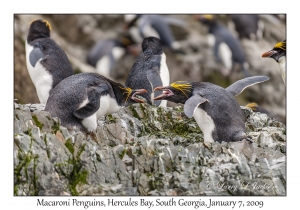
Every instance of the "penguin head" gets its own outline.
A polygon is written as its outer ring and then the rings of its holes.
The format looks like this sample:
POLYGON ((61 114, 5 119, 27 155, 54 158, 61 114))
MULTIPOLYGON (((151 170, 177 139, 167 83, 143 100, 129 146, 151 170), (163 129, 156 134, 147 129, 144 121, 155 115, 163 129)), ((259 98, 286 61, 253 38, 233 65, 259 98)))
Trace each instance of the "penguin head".
POLYGON ((121 104, 127 106, 128 106, 135 103, 145 103, 146 101, 146 100, 138 94, 147 93, 147 90, 143 89, 132 89, 128 87, 119 86, 120 94, 121 94, 121 98, 118 99, 121 100, 121 104))
POLYGON ((191 96, 193 88, 192 84, 188 82, 184 81, 178 81, 170 84, 170 86, 161 87, 157 87, 153 90, 159 90, 164 92, 160 95, 154 98, 154 100, 166 100, 171 101, 176 103, 180 103, 184 104, 187 99, 191 96))
POLYGON ((132 38, 129 33, 124 33, 120 34, 117 38, 118 42, 119 42, 120 46, 124 47, 124 48, 133 44, 136 44, 132 38))
POLYGON ((268 57, 272 58, 277 62, 279 62, 279 60, 282 56, 286 56, 286 40, 279 42, 275 45, 273 49, 269 51, 264 53, 262 56, 263 57, 268 57))
POLYGON ((46 20, 36 20, 32 21, 29 28, 29 32, 27 37, 27 41, 29 42, 34 40, 38 38, 46 38, 50 37, 51 26, 49 22, 46 20))
POLYGON ((132 54, 135 56, 138 56, 141 52, 141 44, 136 43, 130 35, 129 33, 124 33, 120 35, 119 36, 117 39, 117 44, 121 47, 125 49, 127 53, 132 54))
POLYGON ((196 15, 194 16, 196 20, 197 20, 207 25, 208 25, 215 22, 216 21, 214 15, 210 14, 203 14, 201 15, 196 15))
POLYGON ((150 36, 151 37, 147 37, 143 40, 142 45, 142 49, 145 54, 146 51, 151 53, 154 54, 162 54, 163 50, 162 45, 160 39, 156 37, 150 36))

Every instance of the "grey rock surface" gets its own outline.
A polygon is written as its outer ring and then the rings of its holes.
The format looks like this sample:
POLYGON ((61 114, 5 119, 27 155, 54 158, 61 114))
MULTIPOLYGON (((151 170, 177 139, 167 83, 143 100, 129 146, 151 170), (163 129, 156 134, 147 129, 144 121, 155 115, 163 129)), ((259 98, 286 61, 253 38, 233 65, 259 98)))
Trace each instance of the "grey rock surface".
POLYGON ((286 195, 286 128, 284 124, 263 114, 255 112, 248 108, 241 107, 245 115, 247 135, 253 139, 254 143, 242 142, 215 142, 211 143, 203 142, 203 135, 193 118, 188 120, 180 106, 164 108, 156 107, 143 104, 138 104, 122 109, 118 112, 99 119, 96 132, 86 135, 80 132, 71 135, 66 128, 60 125, 60 120, 52 117, 38 104, 14 104, 14 195, 142 195, 238 195, 286 195))

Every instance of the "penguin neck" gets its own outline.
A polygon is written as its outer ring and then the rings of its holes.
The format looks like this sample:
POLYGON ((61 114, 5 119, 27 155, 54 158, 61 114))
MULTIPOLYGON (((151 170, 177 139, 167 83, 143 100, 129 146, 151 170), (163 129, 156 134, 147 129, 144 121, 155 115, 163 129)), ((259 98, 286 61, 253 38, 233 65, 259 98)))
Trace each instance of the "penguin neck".
POLYGON ((115 82, 111 80, 109 80, 109 81, 111 85, 117 102, 119 106, 128 106, 134 103, 135 103, 128 95, 128 91, 126 89, 127 87, 119 83, 115 82))
POLYGON ((27 43, 29 43, 37 39, 42 38, 50 38, 50 34, 41 33, 37 33, 29 32, 27 38, 27 43))
POLYGON ((286 75, 285 77, 286 69, 286 56, 283 56, 279 58, 278 61, 279 66, 283 81, 284 81, 285 84, 286 82, 286 75))
POLYGON ((135 17, 128 23, 127 27, 129 28, 133 26, 142 15, 140 14, 139 14, 135 15, 135 17))
POLYGON ((217 28, 221 26, 221 24, 216 21, 212 21, 208 23, 209 29, 209 33, 213 33, 213 31, 217 28))
POLYGON ((157 55, 161 55, 163 53, 162 49, 155 49, 150 48, 146 49, 143 53, 146 57, 148 56, 157 55))

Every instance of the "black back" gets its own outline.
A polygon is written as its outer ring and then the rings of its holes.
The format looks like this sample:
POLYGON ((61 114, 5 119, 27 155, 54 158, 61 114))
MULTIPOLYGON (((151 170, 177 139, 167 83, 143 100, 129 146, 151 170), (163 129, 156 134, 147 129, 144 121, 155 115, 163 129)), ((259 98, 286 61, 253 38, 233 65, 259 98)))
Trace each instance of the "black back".
POLYGON ((148 93, 139 94, 146 99, 148 104, 152 104, 151 98, 152 90, 156 87, 152 87, 152 85, 147 77, 147 72, 150 71, 159 71, 160 67, 161 58, 161 54, 163 53, 161 44, 159 39, 155 37, 149 37, 143 40, 142 47, 143 52, 138 56, 133 65, 126 81, 125 85, 132 88, 133 89, 146 89, 148 93))
MULTIPOLYGON (((100 41, 93 47, 89 53, 87 58, 87 62, 91 65, 95 67, 97 63, 102 57, 106 55, 110 55, 112 53, 112 49, 116 46, 118 46, 117 42, 116 40, 108 39, 110 40, 106 40, 100 41)), ((112 54, 111 57, 113 58, 112 54)))
MULTIPOLYGON (((109 95, 112 98, 116 98, 116 101, 119 106, 129 105, 135 102, 129 99, 125 102, 126 96, 122 88, 126 88, 122 84, 112 81, 96 73, 79 73, 71 76, 65 79, 52 89, 46 104, 45 110, 50 112, 53 117, 59 117, 63 125, 70 128, 73 126, 78 126, 81 130, 85 131, 85 129, 80 122, 82 121, 81 117, 75 117, 74 112, 80 108, 79 107, 85 99, 89 91, 95 91, 100 93, 95 96, 109 95), (102 91, 98 91, 99 88, 103 89, 102 91)), ((93 100, 98 103, 98 99, 92 98, 88 98, 93 100)), ((79 109, 78 116, 82 116, 79 109)))
POLYGON ((250 35, 252 34, 256 35, 258 28, 258 23, 259 19, 258 15, 254 14, 232 14, 230 16, 235 25, 235 30, 239 33, 239 37, 242 38, 246 38, 250 39, 251 38, 250 35))
POLYGON ((55 41, 50 38, 50 29, 48 23, 38 20, 32 23, 29 29, 27 40, 28 44, 32 46, 43 54, 44 58, 40 61, 47 71, 51 74, 53 78, 53 82, 52 87, 54 87, 62 80, 74 74, 72 67, 66 54, 62 49, 55 41))
POLYGON ((149 24, 156 30, 160 37, 159 37, 163 46, 171 47, 172 44, 175 40, 173 35, 171 31, 169 26, 164 19, 164 17, 159 15, 145 15, 149 24))
POLYGON ((202 109, 212 118, 215 124, 216 128, 212 133, 214 140, 219 142, 224 141, 239 141, 245 138, 245 119, 240 107, 233 95, 230 92, 223 88, 214 84, 205 82, 198 83, 194 82, 196 83, 192 83, 193 89, 193 95, 198 94, 209 101, 201 104, 198 106, 202 109))
POLYGON ((208 26, 210 26, 209 33, 213 34, 215 36, 216 40, 216 46, 222 42, 225 42, 231 50, 232 52, 232 56, 234 61, 238 63, 242 64, 247 61, 242 47, 238 39, 235 38, 227 28, 223 25, 217 22, 213 22, 208 26))

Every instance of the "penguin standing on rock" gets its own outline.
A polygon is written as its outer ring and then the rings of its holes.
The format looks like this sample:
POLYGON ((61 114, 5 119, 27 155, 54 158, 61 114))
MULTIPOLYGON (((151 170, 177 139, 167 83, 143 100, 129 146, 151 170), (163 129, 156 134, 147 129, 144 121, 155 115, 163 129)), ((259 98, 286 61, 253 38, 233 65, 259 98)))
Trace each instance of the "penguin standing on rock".
POLYGON ((238 32, 239 36, 240 39, 245 38, 253 40, 258 39, 256 40, 262 39, 264 27, 264 25, 263 20, 262 22, 257 14, 231 14, 230 17, 233 22, 235 26, 235 30, 238 32))
POLYGON ((143 103, 144 101, 136 95, 147 91, 144 89, 134 90, 121 84, 108 79, 96 73, 80 73, 69 77, 60 82, 57 86, 55 86, 51 92, 45 108, 50 113, 52 117, 57 117, 61 119, 62 125, 73 131, 81 131, 86 133, 97 130, 97 119, 102 116, 114 113, 123 107, 128 106, 134 103, 143 103))
POLYGON ((50 92, 59 82, 68 77, 74 74, 73 70, 66 54, 56 42, 50 38, 51 27, 49 22, 45 20, 36 20, 31 23, 28 34, 26 42, 26 62, 28 71, 32 81, 36 89, 37 93, 39 99, 41 104, 46 104, 50 92))
POLYGON ((245 88, 255 84, 267 81, 269 78, 265 76, 253 76, 237 81, 225 89, 212 83, 204 82, 189 82, 181 81, 175 82, 166 87, 158 87, 153 90, 159 90, 164 92, 153 100, 159 100, 163 99, 177 103, 181 103, 184 104, 184 113, 189 118, 194 117, 197 123, 204 135, 204 141, 211 142, 215 141, 222 142, 241 141, 245 139, 251 141, 251 140, 247 138, 245 131, 245 118, 239 105, 234 97, 240 94, 245 88))
POLYGON ((275 45, 273 49, 267 52, 266 52, 261 56, 264 57, 268 57, 272 58, 279 64, 279 68, 281 73, 284 84, 286 85, 286 40, 279 42, 275 45))
POLYGON ((111 77, 111 72, 115 65, 117 61, 123 57, 126 53, 130 53, 135 54, 136 52, 134 51, 137 47, 134 46, 134 42, 129 36, 123 35, 119 38, 113 39, 108 39, 102 40, 96 43, 92 48, 88 54, 87 59, 88 63, 96 68, 96 72, 106 77, 111 77))
POLYGON ((209 45, 213 46, 214 55, 218 62, 222 64, 224 68, 220 72, 225 76, 229 76, 233 69, 233 65, 238 62, 246 78, 250 75, 248 71, 249 65, 247 61, 242 47, 238 39, 235 38, 227 28, 216 20, 213 15, 197 15, 196 17, 199 21, 203 23, 209 27, 209 45))
POLYGON ((184 54, 184 52, 182 51, 180 43, 176 41, 170 28, 169 25, 175 25, 185 29, 186 23, 178 19, 166 16, 150 14, 139 14, 135 15, 129 14, 124 16, 126 24, 127 23, 125 27, 136 41, 137 42, 141 42, 142 39, 147 37, 152 36, 156 37, 160 39, 163 46, 168 47, 172 52, 177 53, 184 54), (133 27, 136 23, 137 27, 133 27))
POLYGON ((159 39, 155 37, 148 37, 143 40, 142 44, 142 48, 143 52, 139 55, 133 65, 129 74, 125 85, 134 89, 139 89, 144 88, 148 92, 141 95, 146 99, 148 104, 152 105, 153 103, 157 106, 161 106, 166 107, 167 101, 153 101, 153 98, 160 94, 159 92, 153 92, 153 89, 159 86, 164 86, 169 85, 170 79, 169 71, 166 62, 166 57, 163 51, 161 43, 159 39))

